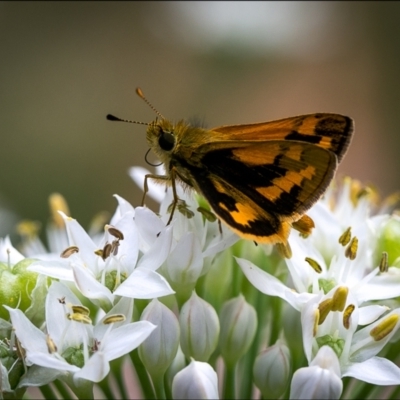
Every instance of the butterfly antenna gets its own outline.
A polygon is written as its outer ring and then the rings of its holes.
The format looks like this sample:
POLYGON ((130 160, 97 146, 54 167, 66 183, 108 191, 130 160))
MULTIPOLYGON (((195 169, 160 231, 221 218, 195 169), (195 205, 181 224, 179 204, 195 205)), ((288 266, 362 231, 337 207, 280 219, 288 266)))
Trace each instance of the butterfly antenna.
POLYGON ((165 119, 163 115, 146 99, 141 89, 140 88, 136 88, 136 92, 138 96, 142 98, 149 107, 160 117, 162 118, 160 119, 165 119))
POLYGON ((147 125, 148 127, 149 123, 124 119, 122 119, 113 115, 109 114, 105 117, 109 120, 112 121, 117 121, 130 123, 146 125, 147 125))

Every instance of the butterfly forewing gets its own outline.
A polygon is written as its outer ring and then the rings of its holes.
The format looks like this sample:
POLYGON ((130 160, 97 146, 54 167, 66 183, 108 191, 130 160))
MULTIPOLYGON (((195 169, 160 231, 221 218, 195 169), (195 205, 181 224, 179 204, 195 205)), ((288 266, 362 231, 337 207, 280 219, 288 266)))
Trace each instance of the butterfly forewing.
POLYGON ((354 127, 351 118, 338 114, 318 113, 282 119, 268 122, 252 124, 224 126, 213 129, 214 135, 211 136, 210 142, 201 146, 201 151, 206 151, 206 148, 215 147, 220 141, 220 146, 224 146, 224 141, 253 141, 282 140, 297 141, 310 143, 328 150, 335 154, 340 162, 350 143, 352 134, 354 127))

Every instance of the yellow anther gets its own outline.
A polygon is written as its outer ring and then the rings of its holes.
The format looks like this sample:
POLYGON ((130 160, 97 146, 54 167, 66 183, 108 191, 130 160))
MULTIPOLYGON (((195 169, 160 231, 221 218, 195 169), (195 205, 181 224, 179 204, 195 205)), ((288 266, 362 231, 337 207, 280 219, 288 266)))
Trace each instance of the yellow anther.
POLYGON ((124 238, 124 236, 122 232, 116 228, 110 225, 106 225, 105 227, 111 235, 115 237, 120 240, 123 240, 124 238))
POLYGON ((313 269, 315 272, 320 273, 322 272, 322 269, 318 262, 311 258, 310 257, 306 257, 305 260, 313 269))
POLYGON ((332 306, 331 311, 343 311, 347 300, 348 290, 348 288, 344 286, 340 286, 335 292, 332 299, 332 306))
POLYGON ((73 312, 73 313, 77 313, 82 315, 89 316, 90 314, 90 309, 84 306, 80 305, 72 305, 71 308, 73 312))
POLYGON ((61 259, 62 258, 67 258, 71 256, 73 254, 79 252, 79 248, 76 246, 71 246, 67 248, 60 254, 61 259))
POLYGON ((339 238, 339 243, 343 246, 345 246, 350 242, 351 238, 351 227, 348 227, 344 232, 339 238))
POLYGON ((319 319, 318 324, 321 325, 325 320, 329 313, 332 309, 332 304, 333 302, 331 298, 328 298, 320 303, 318 307, 319 313, 319 319))
POLYGON ((382 255, 379 266, 379 269, 381 273, 389 271, 388 270, 388 253, 386 252, 382 252, 382 255))
POLYGON ((292 227, 298 231, 299 231, 302 236, 307 237, 312 233, 312 229, 315 227, 315 224, 311 217, 307 215, 303 215, 298 221, 292 223, 292 227))
POLYGON ((353 304, 349 304, 344 311, 343 316, 343 326, 347 329, 349 329, 350 323, 350 319, 355 307, 353 304))
POLYGON ((115 315, 110 315, 110 316, 104 319, 103 324, 109 324, 114 323, 121 322, 125 321, 126 317, 122 314, 113 314, 115 315))
POLYGON ((19 223, 18 223, 16 227, 17 233, 28 240, 37 237, 41 227, 41 223, 37 221, 28 220, 24 220, 19 223))
POLYGON ((57 193, 54 193, 49 196, 49 205, 50 209, 51 217, 56 227, 60 228, 64 228, 64 221, 62 217, 58 212, 58 211, 62 211, 64 214, 69 215, 69 210, 68 205, 65 199, 61 194, 57 193))
POLYGON ((78 322, 86 324, 92 324, 92 320, 86 315, 85 315, 78 313, 74 313, 70 314, 67 314, 68 319, 78 322))
POLYGON ((389 334, 390 334, 397 324, 400 317, 396 314, 392 314, 392 315, 386 318, 372 329, 370 332, 370 334, 376 342, 381 340, 389 334))
POLYGON ((288 242, 284 243, 276 243, 276 247, 281 256, 286 257, 284 258, 290 259, 292 256, 292 251, 290 246, 288 242))
POLYGON ((353 260, 356 258, 358 247, 358 239, 357 237, 353 237, 353 238, 348 246, 345 251, 345 256, 351 260, 353 260))

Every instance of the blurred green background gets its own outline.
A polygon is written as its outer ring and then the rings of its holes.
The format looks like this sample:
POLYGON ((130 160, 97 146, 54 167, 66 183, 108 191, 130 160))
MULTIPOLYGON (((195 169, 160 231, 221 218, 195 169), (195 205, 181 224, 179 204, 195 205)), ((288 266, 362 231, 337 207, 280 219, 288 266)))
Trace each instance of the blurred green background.
MULTIPOLYGON (((348 175, 376 185, 386 195, 400 188, 399 178, 400 84, 400 3, 388 2, 1 2, 0 7, 1 55, 0 68, 0 161, 0 203, 20 218, 28 218, 46 222, 49 216, 47 201, 49 194, 58 191, 66 197, 73 217, 86 226, 94 214, 102 210, 114 211, 116 203, 112 195, 117 193, 136 206, 140 204, 141 192, 129 178, 126 170, 133 165, 145 165, 144 156, 147 149, 144 126, 108 122, 105 117, 108 112, 124 118, 150 122, 156 115, 135 93, 135 87, 140 86, 148 98, 161 113, 172 120, 199 116, 209 128, 221 125, 266 121, 305 113, 336 112, 351 116, 356 121, 356 134, 349 152, 339 170, 339 176, 348 175)), ((4 217, 0 221, 0 236, 12 231, 11 221, 4 217)))

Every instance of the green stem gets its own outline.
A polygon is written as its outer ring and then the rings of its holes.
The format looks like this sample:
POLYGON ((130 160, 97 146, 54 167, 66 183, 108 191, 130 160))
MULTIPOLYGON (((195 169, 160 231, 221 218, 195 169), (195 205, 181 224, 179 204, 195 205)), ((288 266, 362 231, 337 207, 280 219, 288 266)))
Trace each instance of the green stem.
POLYGON ((164 381, 166 397, 168 399, 172 399, 172 382, 169 384, 168 385, 167 378, 166 374, 164 374, 164 381))
POLYGON ((126 390, 126 388, 123 377, 123 366, 125 358, 126 357, 121 357, 112 361, 110 364, 111 368, 111 372, 117 382, 121 397, 125 399, 129 398, 129 396, 126 390))
POLYGON ((164 382, 164 374, 159 374, 161 375, 154 376, 152 377, 153 385, 155 390, 156 396, 157 399, 161 399, 162 400, 166 399, 165 389, 164 382))
POLYGON ((369 393, 370 393, 372 387, 373 386, 360 381, 356 381, 356 383, 352 388, 352 389, 348 395, 350 399, 363 399, 367 398, 369 393))
POLYGON ((101 389, 108 400, 113 399, 115 398, 113 392, 111 391, 111 387, 109 379, 109 377, 107 377, 97 384, 101 389))
POLYGON ((58 379, 56 379, 53 383, 54 385, 57 389, 63 399, 67 399, 71 398, 71 394, 66 386, 64 382, 63 382, 58 379))
POLYGON ((143 398, 150 399, 156 399, 152 385, 146 370, 138 354, 138 350, 136 349, 130 353, 131 360, 135 368, 141 387, 143 394, 143 398))
POLYGON ((226 399, 235 399, 235 378, 236 364, 232 366, 229 366, 225 364, 226 365, 224 381, 223 398, 226 399))
POLYGON ((40 386, 39 389, 45 399, 57 399, 57 397, 52 387, 48 384, 46 385, 40 386))

